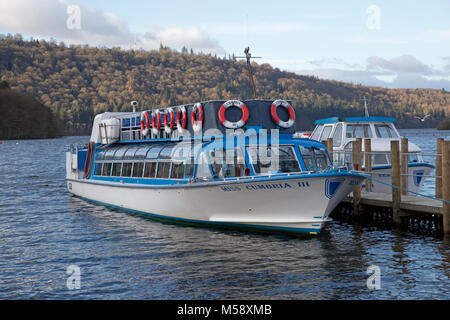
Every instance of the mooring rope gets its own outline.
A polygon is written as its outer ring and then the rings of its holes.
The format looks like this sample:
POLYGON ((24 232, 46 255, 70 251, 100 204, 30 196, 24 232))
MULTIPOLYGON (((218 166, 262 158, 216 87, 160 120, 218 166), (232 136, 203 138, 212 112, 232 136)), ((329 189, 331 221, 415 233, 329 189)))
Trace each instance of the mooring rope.
POLYGON ((397 186, 390 184, 380 180, 374 178, 368 175, 366 175, 357 171, 352 171, 358 173, 366 177, 367 179, 375 181, 375 182, 383 184, 399 190, 414 194, 415 195, 440 201, 444 203, 449 203, 450 205, 450 201, 439 198, 432 196, 427 195, 415 192, 411 190, 397 186))

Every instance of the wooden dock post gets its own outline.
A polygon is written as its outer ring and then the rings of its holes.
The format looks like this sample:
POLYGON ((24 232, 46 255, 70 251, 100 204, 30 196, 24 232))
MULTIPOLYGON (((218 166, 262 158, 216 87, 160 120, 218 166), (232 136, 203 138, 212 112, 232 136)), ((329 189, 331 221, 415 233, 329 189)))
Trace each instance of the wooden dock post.
MULTIPOLYGON (((367 137, 364 141, 365 161, 364 160, 365 166, 365 171, 371 178, 372 176, 372 163, 371 144, 371 139, 367 137)), ((372 180, 367 178, 366 183, 366 191, 372 191, 372 180)))
POLYGON ((391 156, 392 176, 392 180, 391 184, 393 185, 392 190, 392 201, 393 219, 395 224, 401 224, 400 210, 401 196, 401 190, 395 187, 400 187, 401 183, 400 174, 400 166, 399 145, 399 141, 391 141, 391 156))
POLYGON ((435 182, 435 194, 436 198, 442 198, 442 155, 441 157, 442 151, 442 146, 444 139, 442 138, 438 138, 436 144, 436 148, 435 169, 435 177, 436 175, 435 182))
POLYGON ((406 189, 408 189, 408 175, 407 177, 408 171, 408 139, 406 138, 402 138, 401 141, 401 187, 403 188, 401 191, 402 195, 406 195, 407 193, 406 189))
POLYGON ((443 141, 442 144, 442 197, 446 202, 443 203, 443 230, 445 234, 450 234, 450 202, 449 204, 450 198, 450 141, 443 141))
MULTIPOLYGON (((353 164, 354 170, 361 171, 362 155, 362 140, 361 138, 357 138, 356 140, 352 142, 352 148, 353 164)), ((361 190, 362 188, 363 187, 359 186, 353 190, 353 200, 354 218, 358 218, 360 214, 359 206, 361 195, 361 190)))

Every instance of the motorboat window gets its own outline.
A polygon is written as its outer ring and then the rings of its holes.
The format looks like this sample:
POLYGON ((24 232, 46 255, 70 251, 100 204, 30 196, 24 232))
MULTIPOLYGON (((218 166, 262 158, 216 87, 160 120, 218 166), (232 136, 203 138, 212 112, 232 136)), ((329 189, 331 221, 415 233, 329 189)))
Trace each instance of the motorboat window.
POLYGON ((360 125, 358 124, 347 124, 346 133, 346 138, 372 138, 372 134, 371 129, 369 124, 360 125))
POLYGON ((105 158, 106 152, 109 150, 103 150, 99 152, 97 157, 97 161, 103 160, 105 158))
POLYGON ((241 148, 230 148, 225 150, 223 149, 211 150, 209 153, 213 174, 215 178, 220 178, 237 177, 245 175, 245 159, 241 148))
POLYGON ((146 156, 147 159, 157 159, 162 148, 160 145, 155 145, 149 150, 146 156))
POLYGON ((333 135, 333 145, 334 147, 338 147, 341 145, 342 141, 342 127, 343 127, 342 123, 338 123, 340 124, 337 124, 333 135))
POLYGON ((142 177, 143 175, 144 163, 142 162, 134 162, 133 171, 132 177, 142 177))
POLYGON ((155 176, 156 169, 157 163, 155 162, 146 162, 145 164, 144 177, 147 178, 154 178, 155 176))
POLYGON ((286 146, 272 147, 267 147, 261 148, 255 147, 247 147, 251 162, 253 166, 255 174, 285 173, 296 172, 300 172, 301 170, 297 159, 295 155, 294 150, 292 146, 286 146))
POLYGON ((119 149, 117 148, 110 148, 112 149, 107 149, 105 153, 104 160, 109 160, 113 159, 114 153, 119 149))
POLYGON ((135 159, 135 155, 138 149, 139 151, 139 148, 138 148, 130 148, 125 152, 124 159, 135 159))
POLYGON ((423 158, 421 153, 415 152, 417 153, 410 153, 409 156, 408 162, 411 163, 423 162, 423 158))
POLYGON ((320 140, 319 141, 327 140, 329 138, 332 128, 332 127, 330 124, 329 126, 325 126, 320 137, 320 140))
POLYGON ((388 125, 384 125, 376 124, 375 126, 375 130, 378 137, 381 138, 396 138, 397 136, 394 130, 388 125))
POLYGON ((120 177, 121 173, 122 163, 117 162, 112 164, 112 173, 111 175, 115 177, 120 177))
POLYGON ((126 177, 131 177, 132 172, 132 168, 133 164, 132 162, 125 162, 124 164, 123 162, 122 172, 121 176, 126 177))
POLYGON ((158 162, 157 171, 157 178, 169 178, 170 169, 171 165, 171 162, 158 162))
POLYGON ((160 153, 159 156, 160 159, 171 159, 172 155, 172 152, 174 148, 174 146, 167 146, 163 148, 160 153))
POLYGON ((311 139, 315 140, 319 140, 320 135, 321 137, 322 130, 324 126, 323 124, 319 125, 315 128, 315 129, 310 138, 311 139))
POLYGON ((326 150, 322 148, 312 147, 299 146, 300 151, 307 170, 312 171, 323 170, 329 167, 331 164, 326 150))
POLYGON ((111 175, 111 171, 112 163, 108 162, 103 164, 102 172, 102 176, 109 176, 111 175))
POLYGON ((184 177, 185 166, 184 162, 173 162, 172 164, 170 178, 175 179, 183 179, 184 177))
POLYGON ((98 163, 97 166, 96 174, 97 176, 101 176, 102 174, 103 163, 98 163))
POLYGON ((135 158, 136 159, 144 159, 146 156, 149 149, 149 147, 143 147, 139 148, 136 152, 134 156, 135 158))
POLYGON ((129 148, 118 148, 113 157, 113 160, 122 160, 125 153, 128 149, 129 148))

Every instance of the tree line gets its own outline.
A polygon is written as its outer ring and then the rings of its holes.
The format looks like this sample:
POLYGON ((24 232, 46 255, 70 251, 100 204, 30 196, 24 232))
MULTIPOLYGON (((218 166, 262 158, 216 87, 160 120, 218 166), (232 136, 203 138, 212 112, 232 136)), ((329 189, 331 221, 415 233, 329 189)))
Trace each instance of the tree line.
MULTIPOLYGON (((123 50, 119 48, 104 48, 85 45, 67 45, 62 42, 30 39, 25 41, 20 35, 0 36, 0 81, 6 81, 11 88, 34 98, 51 109, 55 117, 67 134, 89 134, 95 114, 107 111, 130 111, 130 101, 135 100, 139 101, 141 108, 149 109, 216 99, 247 99, 251 97, 245 61, 237 61, 234 56, 219 57, 209 54, 197 54, 185 47, 181 52, 162 46, 157 50, 123 50)), ((291 100, 301 117, 296 125, 299 130, 311 129, 315 119, 334 116, 362 116, 364 112, 362 97, 368 98, 370 115, 396 117, 399 127, 434 127, 450 113, 450 93, 444 90, 422 89, 389 89, 328 80, 282 71, 267 64, 252 63, 258 98, 291 100), (421 122, 414 117, 432 114, 427 121, 421 122)))

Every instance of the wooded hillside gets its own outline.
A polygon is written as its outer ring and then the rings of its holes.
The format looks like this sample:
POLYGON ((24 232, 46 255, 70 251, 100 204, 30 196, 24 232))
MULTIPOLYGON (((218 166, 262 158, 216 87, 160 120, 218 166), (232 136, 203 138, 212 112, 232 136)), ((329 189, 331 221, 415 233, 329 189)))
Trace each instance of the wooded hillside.
MULTIPOLYGON (((82 46, 67 46, 63 43, 50 42, 42 40, 25 41, 18 35, 0 37, 0 80, 6 80, 11 88, 35 98, 51 109, 68 134, 88 133, 95 114, 106 111, 130 111, 130 101, 137 100, 143 108, 148 109, 215 99, 247 99, 251 97, 245 61, 237 61, 232 57, 218 57, 202 54, 196 54, 186 49, 181 52, 162 47, 155 51, 113 49, 82 46)), ((450 113, 450 93, 444 90, 418 89, 389 89, 325 80, 282 71, 267 64, 258 65, 253 63, 258 98, 281 99, 292 100, 295 108, 300 109, 302 115, 297 129, 310 129, 315 119, 334 116, 362 116, 364 112, 362 97, 367 96, 371 115, 381 115, 397 117, 399 127, 434 127, 450 113), (429 113, 433 116, 423 123, 415 119, 414 115, 422 116, 429 113)))

